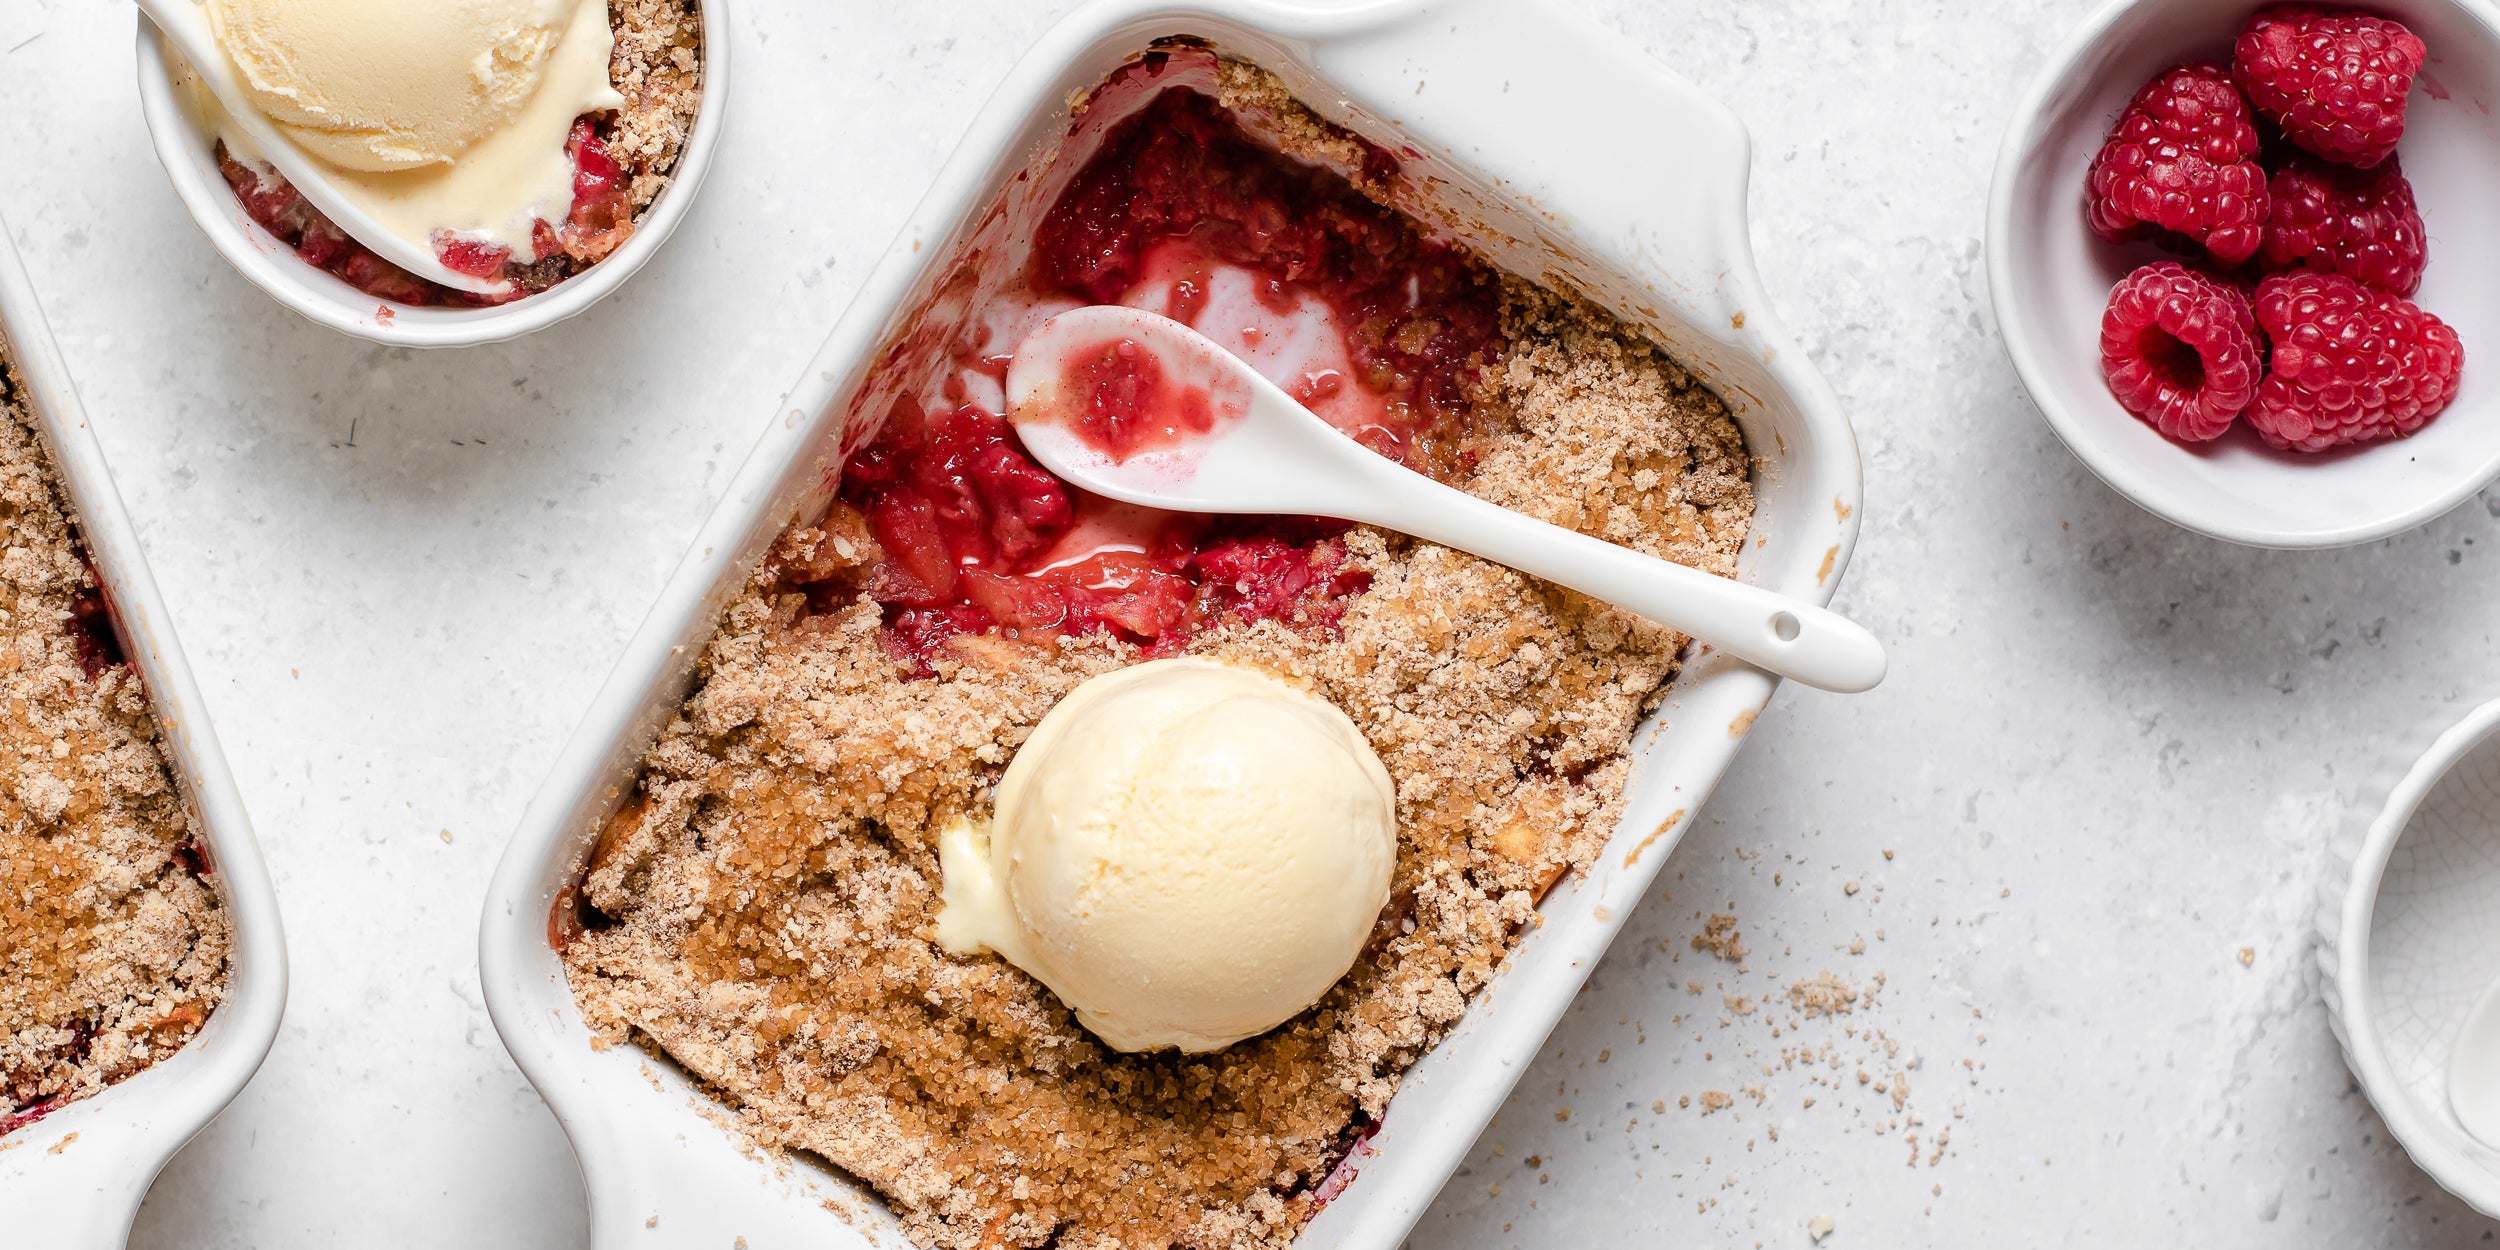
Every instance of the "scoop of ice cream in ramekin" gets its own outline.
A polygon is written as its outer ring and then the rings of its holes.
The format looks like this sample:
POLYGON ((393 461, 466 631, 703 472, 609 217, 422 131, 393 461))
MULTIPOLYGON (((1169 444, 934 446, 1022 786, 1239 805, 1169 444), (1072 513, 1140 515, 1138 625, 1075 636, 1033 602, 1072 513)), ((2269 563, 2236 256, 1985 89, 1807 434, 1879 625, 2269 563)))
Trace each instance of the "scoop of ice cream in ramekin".
POLYGON ((1395 789, 1383 765, 1344 711, 1316 695, 1261 672, 1200 659, 1174 657, 1117 670, 1080 685, 1041 721, 1002 777, 990 827, 958 821, 943 836, 944 901, 938 940, 956 953, 993 950, 1051 988, 1099 1038, 1117 1050, 1212 1051, 1267 1031, 1318 1001, 1358 958, 1387 899, 1396 850, 1395 789))

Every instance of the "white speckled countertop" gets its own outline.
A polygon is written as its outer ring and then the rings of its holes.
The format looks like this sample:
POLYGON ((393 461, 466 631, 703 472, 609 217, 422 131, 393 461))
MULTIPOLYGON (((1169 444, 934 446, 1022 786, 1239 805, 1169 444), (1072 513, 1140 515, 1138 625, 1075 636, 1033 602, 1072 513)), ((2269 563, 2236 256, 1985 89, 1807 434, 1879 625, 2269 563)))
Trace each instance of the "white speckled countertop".
MULTIPOLYGON (((2190 537, 2113 496, 2062 449, 2028 404, 1995 339, 1982 281, 1981 206, 2004 111, 2086 0, 1571 2, 1731 102, 1756 134, 1755 235, 1769 289, 1857 418, 1868 474, 1865 539, 1839 602, 1893 642, 1894 677, 1870 697, 1787 690, 1567 1022, 1415 1236, 1418 1246, 1807 1245, 1814 1216, 1835 1222, 1829 1245, 2482 1246, 2496 1230, 2410 1167, 2345 1074, 2317 1002, 2308 916, 2325 846, 2390 737, 2500 681, 2500 491, 2401 538, 2337 554, 2271 555, 2190 537), (1826 970, 1872 995, 1843 1016, 1797 1021, 1782 988, 1826 970), (1749 955, 1741 969, 1692 947, 1706 911, 1732 911, 1749 955)), ((993 83, 1061 6, 745 0, 736 120, 705 198, 671 246, 613 301, 525 342, 449 356, 376 350, 303 323, 243 283, 183 216, 148 147, 132 88, 131 12, 102 0, 12 0, 0 12, 0 204, 40 288, 222 731, 286 905, 296 980, 285 1032, 256 1083, 168 1168, 138 1221, 137 1247, 582 1246, 582 1199, 569 1150, 491 1032, 473 972, 476 909, 506 832, 732 468, 993 83)))

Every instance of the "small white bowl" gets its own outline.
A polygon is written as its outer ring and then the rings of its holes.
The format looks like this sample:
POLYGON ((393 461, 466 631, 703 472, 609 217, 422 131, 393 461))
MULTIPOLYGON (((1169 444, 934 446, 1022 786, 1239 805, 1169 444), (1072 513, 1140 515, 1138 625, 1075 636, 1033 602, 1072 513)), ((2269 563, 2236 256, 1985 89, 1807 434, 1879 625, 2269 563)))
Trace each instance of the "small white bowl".
POLYGON ((2232 40, 2259 0, 2118 0, 2070 38, 2020 103, 2008 127, 1990 194, 1987 248, 1992 304, 2008 352, 2032 398, 2069 448, 2113 489, 2175 524, 2227 541, 2280 549, 2353 545, 2413 528, 2449 510, 2500 476, 2500 290, 2489 279, 2500 260, 2500 115, 2500 34, 2490 5, 2462 0, 2373 0, 2366 8, 2404 22, 2429 45, 2429 60, 2412 96, 2400 155, 2428 230, 2428 264, 2416 302, 2458 330, 2467 355, 2462 385, 2450 407, 2413 437, 2317 456, 2275 452, 2243 425, 2202 448, 2173 443, 2121 408, 2108 392, 2099 363, 2098 329, 2111 287, 2131 269, 2166 255, 2150 244, 2112 246, 2094 236, 2086 223, 2084 187, 2088 166, 2123 106, 2146 81, 2168 66, 2204 56, 2228 61, 2232 40))
POLYGON ((373 342, 405 347, 459 347, 501 342, 545 328, 583 312, 621 285, 656 253, 684 217, 700 189, 723 129, 730 59, 729 0, 703 0, 703 85, 698 114, 668 185, 640 216, 633 235, 611 255, 578 275, 539 294, 491 309, 413 307, 377 299, 301 259, 294 250, 252 221, 219 171, 213 135, 203 128, 173 76, 180 59, 162 46, 154 27, 143 15, 138 20, 138 80, 141 106, 158 155, 183 203, 211 242, 247 279, 292 310, 324 326, 373 342))
POLYGON ((275 896, 242 802, 138 542, 4 225, 0 222, 0 335, 11 349, 23 391, 75 513, 97 575, 109 597, 123 649, 144 679, 179 786, 199 819, 211 869, 207 879, 225 905, 232 937, 226 997, 199 1033, 173 1057, 0 1138, 0 1245, 46 1250, 116 1250, 124 1245, 141 1201, 166 1161, 233 1099, 257 1071, 276 1038, 287 993, 286 951, 275 896))
POLYGON ((2349 1067, 2399 1143, 2435 1182, 2485 1214, 2500 1218, 2500 1153, 2469 1136, 2450 1107, 2446 1086, 2449 1057, 2472 1009, 2500 971, 2500 699, 2493 699, 2428 738, 2428 748, 2382 778, 2385 806, 2336 848, 2348 869, 2323 881, 2317 919, 2322 997, 2349 1067))

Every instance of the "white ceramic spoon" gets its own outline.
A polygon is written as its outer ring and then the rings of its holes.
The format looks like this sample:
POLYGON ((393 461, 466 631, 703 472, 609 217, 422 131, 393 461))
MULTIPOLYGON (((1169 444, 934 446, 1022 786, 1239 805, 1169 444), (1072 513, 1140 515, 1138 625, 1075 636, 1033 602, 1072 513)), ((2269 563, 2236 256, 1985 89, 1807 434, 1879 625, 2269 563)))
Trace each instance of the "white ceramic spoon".
POLYGON ((324 167, 297 146, 255 107, 233 64, 215 38, 206 15, 195 0, 135 0, 141 10, 192 67, 232 120, 290 184, 344 232, 394 265, 426 280, 472 294, 499 295, 509 291, 509 283, 467 275, 445 266, 431 250, 386 229, 336 189, 324 167))
POLYGON ((2450 1107, 2466 1131, 2486 1146, 2500 1151, 2500 979, 2496 979, 2479 999, 2453 1049, 2446 1074, 2450 1107))
POLYGON ((1034 330, 1015 351, 1006 386, 1011 418, 1027 448, 1049 469, 1080 488, 1123 502, 1169 510, 1207 513, 1318 515, 1385 527, 1482 557, 1620 606, 1779 675, 1827 690, 1852 693, 1874 688, 1887 671, 1884 649, 1866 629, 1826 609, 1556 527, 1452 489, 1367 450, 1304 408, 1244 363, 1177 321, 1136 309, 1095 305, 1065 312, 1034 330), (1205 419, 1119 458, 1088 440, 1073 416, 1094 394, 1086 372, 1122 340, 1135 345, 1124 361, 1147 355, 1149 424, 1194 411, 1205 419))

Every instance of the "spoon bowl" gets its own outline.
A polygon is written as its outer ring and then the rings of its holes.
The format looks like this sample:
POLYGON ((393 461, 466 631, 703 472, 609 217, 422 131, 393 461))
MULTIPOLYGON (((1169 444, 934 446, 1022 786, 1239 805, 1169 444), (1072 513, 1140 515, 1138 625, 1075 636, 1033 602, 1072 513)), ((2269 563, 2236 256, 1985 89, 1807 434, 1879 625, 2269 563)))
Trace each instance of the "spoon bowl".
POLYGON ((434 283, 472 294, 498 296, 510 291, 507 281, 482 279, 447 267, 433 252, 386 228, 340 191, 321 164, 295 144, 253 104, 230 59, 217 42, 204 12, 194 0, 136 0, 138 7, 191 66, 231 120, 290 184, 345 233, 395 266, 434 283))
POLYGON ((1872 689, 1887 666, 1882 645, 1862 627, 1826 609, 1550 525, 1440 484, 1360 445, 1294 400, 1246 364, 1178 321, 1126 306, 1090 306, 1064 312, 1036 328, 1016 350, 1005 384, 1010 414, 1027 448, 1044 466, 1078 487, 1125 503, 1186 512, 1318 515, 1388 528, 1482 557, 1615 604, 1778 675, 1844 694, 1872 689))

